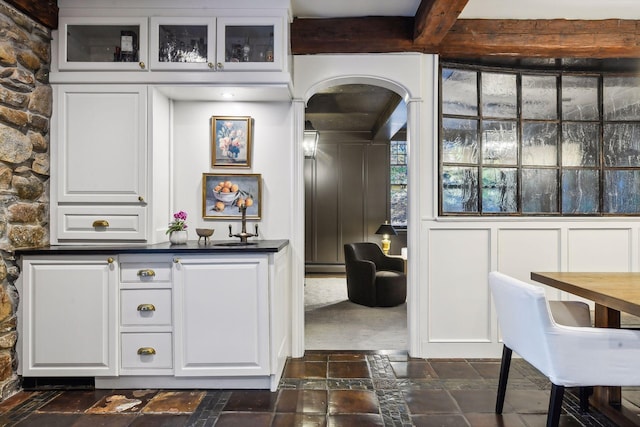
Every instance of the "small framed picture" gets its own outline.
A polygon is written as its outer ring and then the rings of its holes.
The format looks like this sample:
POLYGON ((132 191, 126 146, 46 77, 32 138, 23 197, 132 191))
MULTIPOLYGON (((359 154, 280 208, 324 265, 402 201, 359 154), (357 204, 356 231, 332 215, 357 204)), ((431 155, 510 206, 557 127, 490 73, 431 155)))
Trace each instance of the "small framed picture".
POLYGON ((203 207, 202 216, 206 219, 239 219, 243 214, 237 205, 245 203, 246 208, 246 219, 261 219, 261 190, 262 180, 260 174, 228 174, 204 173, 202 180, 202 203, 203 207))
POLYGON ((222 167, 247 168, 251 167, 252 137, 252 118, 248 116, 235 117, 229 116, 213 116, 211 120, 211 139, 212 167, 222 167))

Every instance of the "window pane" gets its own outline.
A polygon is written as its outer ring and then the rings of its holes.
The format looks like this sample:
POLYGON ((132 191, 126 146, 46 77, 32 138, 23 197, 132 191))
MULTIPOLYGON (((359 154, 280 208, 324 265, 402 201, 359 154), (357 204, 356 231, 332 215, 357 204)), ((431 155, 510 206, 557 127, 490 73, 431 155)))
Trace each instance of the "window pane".
POLYGON ((599 124, 593 123, 564 123, 562 129, 562 166, 595 166, 599 165, 599 124))
POLYGON ((487 164, 517 164, 517 139, 516 122, 508 121, 483 121, 482 126, 483 162, 487 164))
POLYGON ((582 214, 597 213, 599 210, 598 202, 599 186, 599 171, 593 170, 564 170, 562 180, 562 212, 566 214, 582 214))
POLYGON ((546 213, 557 212, 557 174, 555 169, 522 169, 522 211, 528 213, 546 213))
POLYGON ((482 116, 487 117, 515 118, 517 111, 517 102, 516 79, 515 74, 482 73, 482 116))
POLYGON ((526 165, 557 165, 557 123, 523 123, 522 151, 522 163, 526 165))
POLYGON ((472 71, 466 71, 447 69, 442 69, 442 113, 447 114, 473 116, 477 116, 477 73, 472 71))
POLYGON ((609 213, 635 213, 640 212, 640 193, 637 188, 640 188, 640 170, 610 170, 605 172, 604 212, 609 213))
POLYGON ((513 168, 484 168, 482 175, 482 212, 517 212, 517 169, 513 168))
POLYGON ((627 166, 632 167, 636 167, 640 166, 640 124, 636 123, 632 124, 619 123, 615 124, 604 124, 604 153, 605 165, 612 167, 618 166, 623 167, 627 166))
POLYGON ((444 167, 442 177, 442 186, 443 190, 442 197, 442 206, 444 212, 478 212, 478 170, 474 167, 444 167))
POLYGON ((390 167, 390 183, 393 185, 407 185, 407 166, 395 165, 390 167))
POLYGON ((532 76, 522 75, 522 117, 525 119, 557 119, 557 99, 556 76, 532 76))
POLYGON ((562 76, 562 115, 564 120, 599 120, 598 101, 598 77, 562 76))
POLYGON ((459 119, 443 119, 442 152, 442 156, 443 162, 456 163, 478 163, 477 120, 459 119))
POLYGON ((605 120, 640 120, 640 77, 604 77, 604 87, 603 92, 604 96, 604 116, 605 120))
POLYGON ((391 197, 391 212, 390 216, 392 225, 396 225, 407 226, 407 191, 406 187, 398 186, 392 186, 390 195, 391 197))

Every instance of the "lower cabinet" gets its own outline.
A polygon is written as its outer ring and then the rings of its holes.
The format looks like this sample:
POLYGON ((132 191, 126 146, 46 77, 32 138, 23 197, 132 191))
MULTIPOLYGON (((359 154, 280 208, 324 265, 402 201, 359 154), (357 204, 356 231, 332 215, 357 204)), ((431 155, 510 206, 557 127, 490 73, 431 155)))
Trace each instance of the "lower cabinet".
POLYGON ((290 353, 288 252, 286 248, 277 253, 199 255, 174 253, 149 254, 23 256, 22 261, 23 270, 19 285, 21 300, 19 307, 20 335, 18 348, 21 374, 27 377, 94 376, 96 388, 265 388, 276 389, 287 357, 290 353))
POLYGON ((25 259, 22 265, 22 274, 18 289, 21 298, 19 308, 20 329, 18 351, 22 350, 19 362, 19 372, 24 376, 38 376, 43 377, 116 375, 118 371, 117 318, 117 259, 113 256, 100 255, 96 256, 60 256, 49 258, 36 257, 25 259))
POLYGON ((269 358, 269 296, 267 256, 252 256, 232 257, 228 256, 210 257, 175 257, 174 264, 175 351, 175 376, 244 376, 265 375, 270 373, 269 358))

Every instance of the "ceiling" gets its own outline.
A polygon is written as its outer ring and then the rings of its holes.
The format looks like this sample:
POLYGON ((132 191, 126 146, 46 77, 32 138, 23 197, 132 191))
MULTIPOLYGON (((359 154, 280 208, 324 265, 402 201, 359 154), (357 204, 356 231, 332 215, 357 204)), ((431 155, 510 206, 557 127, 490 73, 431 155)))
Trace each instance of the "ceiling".
MULTIPOLYGON (((318 93, 309 100, 305 117, 318 131, 353 132, 369 132, 372 139, 381 126, 380 122, 391 114, 400 101, 400 97, 387 89, 365 85, 349 85, 330 88, 318 93)), ((640 19, 640 2, 635 0, 469 0, 456 19, 573 19, 580 20, 623 19, 631 20, 640 19)), ((292 13, 295 18, 339 18, 362 17, 413 17, 417 13, 421 0, 292 0, 292 13)), ((543 67, 556 66, 558 62, 547 58, 534 62, 529 59, 529 65, 537 65, 543 67)), ((516 66, 522 59, 501 59, 516 66)), ((432 0, 422 0, 428 3, 432 0)))

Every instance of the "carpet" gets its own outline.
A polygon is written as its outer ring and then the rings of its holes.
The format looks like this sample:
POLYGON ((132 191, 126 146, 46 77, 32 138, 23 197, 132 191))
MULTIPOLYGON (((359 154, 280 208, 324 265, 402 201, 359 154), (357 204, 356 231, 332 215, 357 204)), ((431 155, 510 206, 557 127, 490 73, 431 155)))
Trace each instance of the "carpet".
POLYGON ((406 303, 395 307, 367 307, 347 301, 346 278, 314 278, 305 278, 305 348, 309 350, 408 350, 406 303))

